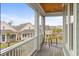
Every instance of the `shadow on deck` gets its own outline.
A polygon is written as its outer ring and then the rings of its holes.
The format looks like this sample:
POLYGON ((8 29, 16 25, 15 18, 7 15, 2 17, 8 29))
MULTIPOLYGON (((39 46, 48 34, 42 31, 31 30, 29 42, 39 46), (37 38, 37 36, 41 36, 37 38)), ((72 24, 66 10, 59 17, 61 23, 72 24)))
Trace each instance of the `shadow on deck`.
POLYGON ((63 49, 62 48, 62 44, 56 44, 54 43, 49 47, 48 43, 44 43, 44 44, 40 50, 34 55, 37 56, 64 56, 63 49))

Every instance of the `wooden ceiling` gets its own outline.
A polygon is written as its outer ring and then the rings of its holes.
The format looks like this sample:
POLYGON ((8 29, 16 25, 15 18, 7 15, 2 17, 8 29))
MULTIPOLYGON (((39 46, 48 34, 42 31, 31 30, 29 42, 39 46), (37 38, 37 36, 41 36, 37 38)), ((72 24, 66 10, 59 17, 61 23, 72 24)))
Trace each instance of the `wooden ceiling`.
POLYGON ((46 13, 57 12, 62 12, 64 9, 64 5, 61 3, 40 3, 40 5, 46 13))

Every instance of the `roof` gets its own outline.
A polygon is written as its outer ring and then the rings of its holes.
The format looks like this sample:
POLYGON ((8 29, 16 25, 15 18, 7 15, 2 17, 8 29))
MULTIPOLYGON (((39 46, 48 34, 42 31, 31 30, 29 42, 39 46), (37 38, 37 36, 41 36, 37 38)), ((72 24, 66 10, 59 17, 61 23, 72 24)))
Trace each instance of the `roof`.
POLYGON ((52 26, 46 25, 45 28, 45 30, 51 30, 57 26, 52 26))
MULTIPOLYGON (((1 28, 3 26, 6 26, 4 27, 8 29, 5 29, 5 31, 9 30, 13 32, 17 32, 17 30, 16 29, 12 27, 13 26, 9 24, 3 21, 3 22, 0 23, 1 28), (4 25, 2 25, 2 24, 3 24, 4 25), (11 28, 8 28, 9 27, 11 28)), ((0 29, 1 31, 3 30, 1 29, 0 29)))
POLYGON ((11 30, 0 30, 0 33, 17 33, 11 30))
POLYGON ((20 31, 20 33, 30 33, 30 32, 34 33, 34 29, 29 29, 31 30, 28 29, 26 30, 20 31))
POLYGON ((24 23, 22 24, 21 24, 17 26, 13 26, 16 30, 20 30, 25 26, 29 24, 33 25, 30 23, 24 23))

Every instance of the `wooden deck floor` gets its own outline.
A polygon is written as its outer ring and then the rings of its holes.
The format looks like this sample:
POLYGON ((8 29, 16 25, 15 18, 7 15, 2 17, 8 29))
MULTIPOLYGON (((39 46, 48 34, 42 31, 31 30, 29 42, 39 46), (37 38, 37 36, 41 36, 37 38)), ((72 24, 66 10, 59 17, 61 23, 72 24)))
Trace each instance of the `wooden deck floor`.
POLYGON ((50 46, 46 43, 45 43, 40 50, 41 51, 39 51, 34 55, 37 56, 64 56, 63 49, 62 51, 62 46, 63 45, 59 44, 58 45, 54 43, 55 44, 53 44, 49 47, 50 46))

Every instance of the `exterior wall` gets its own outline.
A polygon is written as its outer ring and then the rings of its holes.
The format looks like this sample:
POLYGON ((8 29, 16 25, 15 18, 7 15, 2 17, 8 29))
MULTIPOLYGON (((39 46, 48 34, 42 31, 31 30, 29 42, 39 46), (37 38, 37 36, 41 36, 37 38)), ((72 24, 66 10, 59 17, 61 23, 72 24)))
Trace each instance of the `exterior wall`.
POLYGON ((33 33, 31 31, 32 35, 30 33, 28 36, 28 33, 21 33, 21 40, 27 39, 33 37, 33 33), (23 36, 24 34, 24 38, 23 36))
POLYGON ((11 33, 11 35, 14 34, 16 35, 16 38, 14 39, 10 39, 16 41, 17 41, 17 33, 11 33))
MULTIPOLYGON (((3 34, 2 32, 1 37, 1 43, 5 43, 8 42, 7 35, 6 33, 3 34), (5 41, 2 41, 2 35, 5 35, 5 41)), ((16 38, 14 39, 10 38, 10 40, 17 41, 17 33, 10 33, 10 35, 15 34, 16 34, 16 38)))
POLYGON ((52 30, 45 30, 45 42, 47 42, 47 38, 48 39, 51 34, 52 36, 52 30))
POLYGON ((31 35, 28 33, 32 33, 32 37, 33 35, 34 37, 34 31, 30 31, 33 30, 34 30, 34 26, 30 24, 29 24, 25 26, 20 30, 20 32, 21 36, 20 34, 21 40, 23 40, 31 37, 31 35), (23 34, 26 34, 26 37, 23 37, 23 34), (26 32, 27 29, 28 32, 26 32), (28 36, 28 34, 29 34, 29 35, 28 36))
POLYGON ((21 39, 22 40, 30 38, 34 36, 35 35, 34 31, 35 32, 33 28, 33 30, 29 29, 31 30, 27 29, 24 31, 23 30, 20 34, 22 35, 20 35, 21 39))

